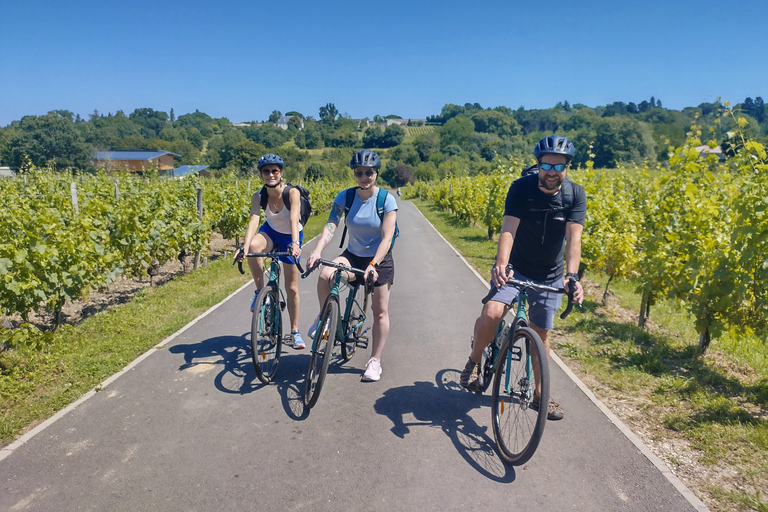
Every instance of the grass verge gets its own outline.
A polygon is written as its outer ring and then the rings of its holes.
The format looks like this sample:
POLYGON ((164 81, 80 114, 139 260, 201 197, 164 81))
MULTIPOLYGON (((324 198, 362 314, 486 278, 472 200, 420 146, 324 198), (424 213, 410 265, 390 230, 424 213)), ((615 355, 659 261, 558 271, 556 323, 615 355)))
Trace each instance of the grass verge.
MULTIPOLYGON (((552 347, 609 408, 613 410, 712 510, 753 510, 768 512, 768 381, 766 347, 756 339, 715 339, 705 356, 698 354, 697 337, 687 313, 670 302, 661 302, 653 307, 648 329, 637 329, 637 316, 640 300, 631 282, 612 283, 607 306, 601 303, 607 277, 597 275, 584 278, 586 298, 582 309, 557 325, 552 334, 552 347)), ((413 199, 414 203, 446 239, 450 241, 483 276, 487 277, 495 257, 496 243, 488 240, 484 230, 471 226, 425 201, 413 199)))
MULTIPOLYGON (((35 349, 25 347, 0 351, 0 446, 7 445, 26 430, 51 416, 124 367, 134 359, 222 300, 249 280, 249 274, 242 275, 231 267, 231 260, 225 256, 185 276, 179 277, 155 289, 147 288, 137 294, 131 302, 100 313, 86 319, 78 325, 61 327, 43 347, 35 349)), ((311 217, 305 230, 305 241, 317 235, 325 224, 326 216, 311 217)))

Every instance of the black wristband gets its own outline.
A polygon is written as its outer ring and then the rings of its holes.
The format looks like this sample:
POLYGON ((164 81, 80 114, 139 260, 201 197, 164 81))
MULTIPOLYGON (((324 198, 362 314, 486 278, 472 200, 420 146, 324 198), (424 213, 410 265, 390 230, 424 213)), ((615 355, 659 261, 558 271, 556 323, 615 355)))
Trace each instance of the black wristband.
POLYGON ((575 280, 576 281, 580 281, 578 273, 567 273, 566 276, 567 278, 571 278, 575 280))

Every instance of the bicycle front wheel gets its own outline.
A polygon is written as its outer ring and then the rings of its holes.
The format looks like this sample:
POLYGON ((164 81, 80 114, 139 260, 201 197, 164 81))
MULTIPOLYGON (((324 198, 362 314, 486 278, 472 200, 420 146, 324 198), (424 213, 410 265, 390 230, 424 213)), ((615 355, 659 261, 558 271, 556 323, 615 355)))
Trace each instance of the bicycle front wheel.
POLYGON ((355 286, 350 293, 354 293, 354 301, 349 305, 345 316, 347 320, 342 347, 342 354, 344 361, 349 361, 355 354, 358 342, 364 331, 368 302, 370 295, 366 293, 365 286, 361 284, 355 286))
POLYGON ((265 384, 270 383, 276 372, 281 355, 282 333, 282 318, 278 291, 276 287, 269 285, 262 289, 257 298, 252 316, 251 337, 252 359, 256 375, 261 382, 265 384))
POLYGON ((528 461, 532 456, 540 443, 547 420, 547 409, 549 401, 549 371, 546 353, 542 341, 536 332, 526 326, 516 330, 503 344, 494 378, 492 398, 492 416, 493 432, 501 458, 509 464, 520 465, 528 461), (534 403, 534 394, 538 402, 534 403))
POLYGON ((312 408, 317 402, 327 371, 331 357, 336 336, 336 331, 339 313, 338 297, 331 295, 326 302, 313 340, 311 356, 306 378, 304 398, 306 408, 312 408))

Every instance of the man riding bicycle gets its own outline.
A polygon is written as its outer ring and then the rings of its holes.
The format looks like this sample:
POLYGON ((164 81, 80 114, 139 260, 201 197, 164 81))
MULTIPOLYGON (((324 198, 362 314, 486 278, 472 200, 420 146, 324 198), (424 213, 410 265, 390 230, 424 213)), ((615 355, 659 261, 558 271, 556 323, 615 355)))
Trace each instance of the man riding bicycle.
MULTIPOLYGON (((499 323, 520 291, 507 283, 508 277, 554 287, 563 287, 570 291, 568 280, 576 279, 574 301, 582 303, 584 292, 578 280, 578 271, 581 255, 581 239, 586 212, 586 195, 583 188, 566 178, 568 167, 575 153, 574 145, 565 137, 552 135, 544 138, 536 144, 534 151, 538 164, 538 173, 531 173, 516 180, 511 184, 506 198, 503 222, 498 244, 496 262, 491 272, 491 283, 500 290, 484 307, 480 316, 475 323, 472 351, 460 378, 460 384, 471 391, 480 391, 479 366, 483 350, 493 341, 499 323), (515 270, 513 275, 507 276, 508 263, 515 270)), ((554 326, 554 316, 561 304, 562 294, 530 290, 529 295, 530 304, 529 313, 530 326, 540 336, 549 357, 550 346, 548 333, 554 326)), ((547 416, 549 420, 562 420, 563 410, 551 397, 547 416)))

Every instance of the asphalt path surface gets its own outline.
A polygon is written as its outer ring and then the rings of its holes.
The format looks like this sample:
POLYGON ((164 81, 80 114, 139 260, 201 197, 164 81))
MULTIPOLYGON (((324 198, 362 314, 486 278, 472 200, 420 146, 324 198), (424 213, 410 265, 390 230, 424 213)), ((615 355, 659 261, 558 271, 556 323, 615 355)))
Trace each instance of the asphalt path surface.
MULTIPOLYGON (((620 431, 556 364, 551 364, 552 393, 566 411, 563 421, 549 422, 537 452, 527 464, 517 467, 503 465, 495 451, 490 416, 490 390, 482 397, 459 388, 458 377, 468 355, 470 334, 487 288, 409 202, 401 200, 398 218, 401 234, 395 248, 396 275, 390 303, 391 331, 382 359, 383 374, 379 383, 360 382, 370 350, 360 350, 350 362, 332 361, 319 401, 311 411, 305 410, 302 399, 308 352, 285 348, 274 384, 262 385, 255 376, 250 360, 248 307, 254 287, 249 286, 23 444, 0 462, 0 510, 191 511, 293 510, 476 510, 683 511, 696 509, 620 431)), ((303 334, 318 310, 314 275, 300 283, 303 334)), ((338 238, 324 250, 328 260, 339 254, 338 238)))

